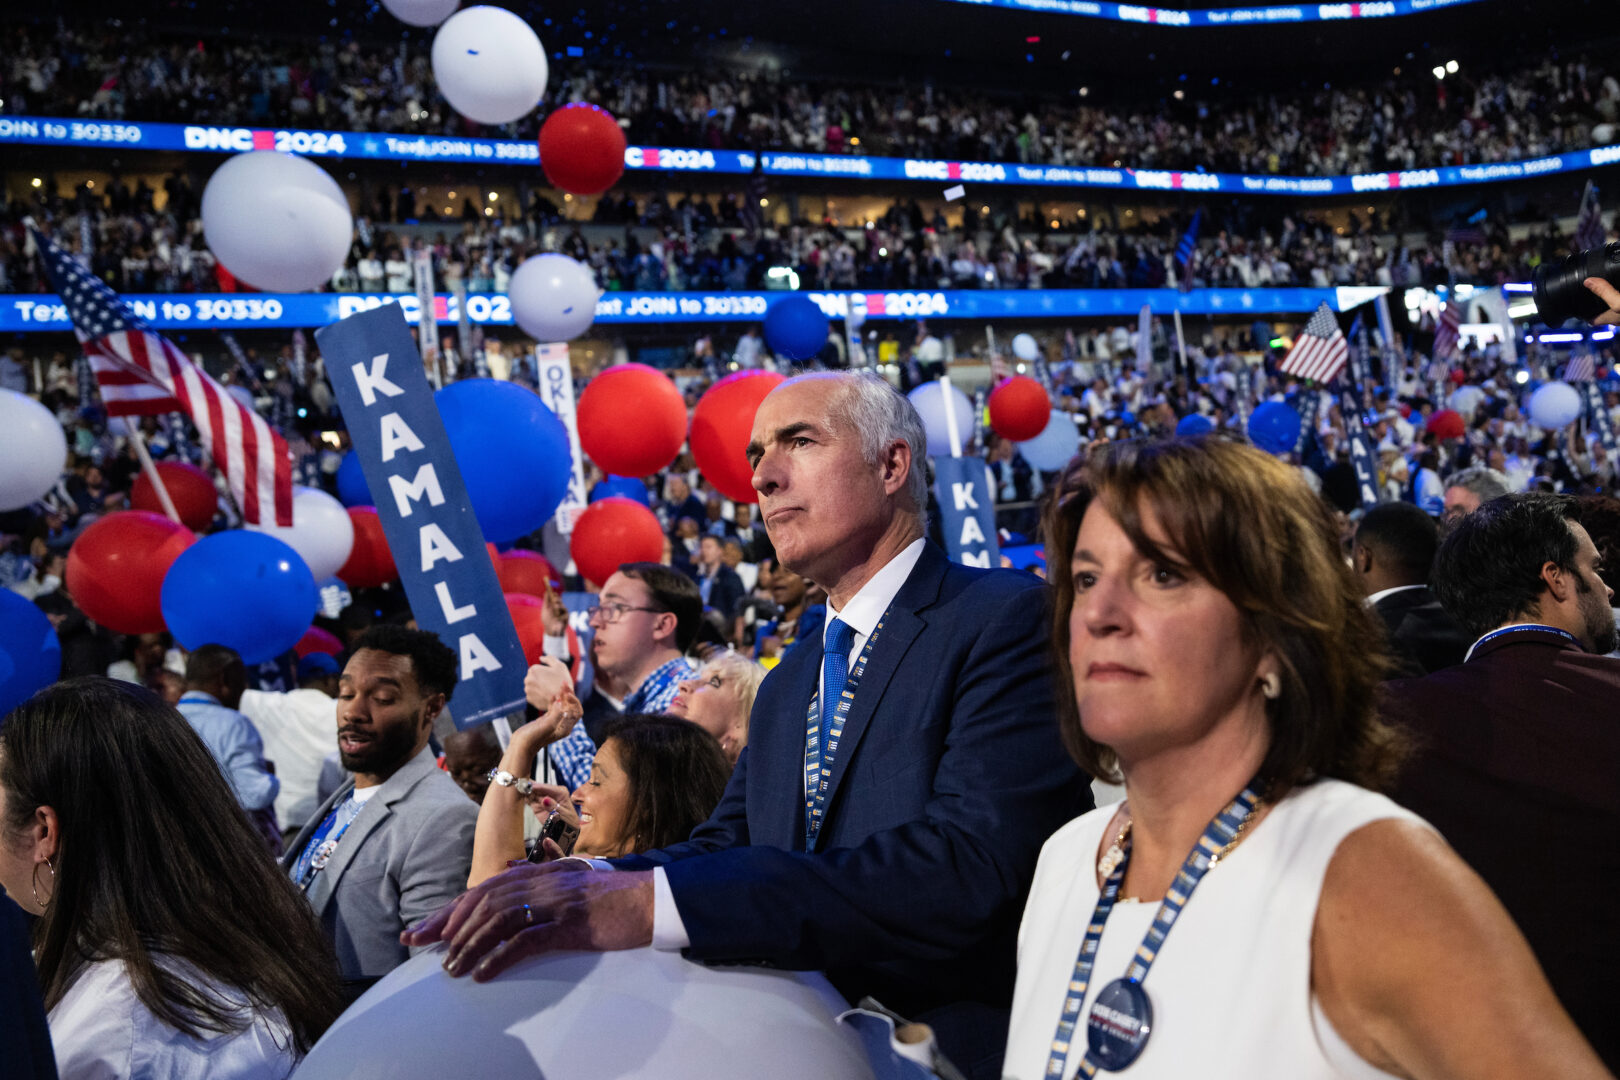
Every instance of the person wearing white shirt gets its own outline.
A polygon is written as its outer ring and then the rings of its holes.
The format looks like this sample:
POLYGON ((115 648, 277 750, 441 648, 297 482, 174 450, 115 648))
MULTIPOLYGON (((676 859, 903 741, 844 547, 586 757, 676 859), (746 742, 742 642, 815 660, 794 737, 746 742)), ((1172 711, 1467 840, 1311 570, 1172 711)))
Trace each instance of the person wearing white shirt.
POLYGON ((273 764, 282 785, 274 803, 277 820, 284 833, 298 831, 309 819, 321 802, 317 788, 321 769, 326 756, 337 753, 336 700, 339 672, 336 661, 326 653, 312 652, 298 662, 298 689, 284 693, 244 690, 238 708, 260 732, 266 759, 273 764))

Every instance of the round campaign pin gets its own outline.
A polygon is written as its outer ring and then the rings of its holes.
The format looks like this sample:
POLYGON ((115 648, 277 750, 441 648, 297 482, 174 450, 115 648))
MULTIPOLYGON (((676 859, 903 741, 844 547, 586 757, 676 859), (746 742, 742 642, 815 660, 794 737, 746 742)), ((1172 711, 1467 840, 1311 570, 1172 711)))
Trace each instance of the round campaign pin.
POLYGON ((1094 1001, 1087 1020, 1087 1039, 1091 1057, 1103 1070, 1116 1071, 1124 1069, 1136 1061, 1147 1043, 1152 1027, 1152 1008, 1145 990, 1140 983, 1126 978, 1119 978, 1105 986, 1094 1001))

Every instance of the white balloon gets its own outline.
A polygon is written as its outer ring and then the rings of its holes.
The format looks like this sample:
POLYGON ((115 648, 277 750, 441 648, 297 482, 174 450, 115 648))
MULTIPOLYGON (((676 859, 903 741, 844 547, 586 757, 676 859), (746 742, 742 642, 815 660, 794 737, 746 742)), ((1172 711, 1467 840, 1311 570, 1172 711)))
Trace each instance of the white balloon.
MULTIPOLYGON (((908 396, 922 420, 927 437, 927 452, 929 456, 953 456, 946 417, 945 402, 939 382, 933 381, 913 389, 908 396)), ((971 438, 973 431, 973 406, 971 400, 956 386, 952 384, 950 402, 956 418, 958 439, 963 445, 971 438)))
POLYGON ((508 289, 514 319, 520 328, 540 342, 561 342, 573 339, 586 330, 594 319, 596 304, 601 292, 590 269, 572 258, 561 254, 549 253, 534 256, 524 261, 511 276, 508 289))
POLYGON ((392 14, 401 21, 414 26, 424 27, 439 25, 458 9, 460 0, 382 0, 383 6, 392 14))
POLYGON ((237 278, 260 289, 275 292, 297 292, 316 288, 328 282, 344 263, 352 241, 353 225, 348 199, 332 176, 306 158, 269 150, 256 150, 231 157, 210 177, 202 196, 201 213, 207 244, 219 262, 237 278))
POLYGON ((48 408, 27 395, 11 390, 0 390, 0 511, 14 510, 29 505, 52 488, 61 476, 66 465, 67 443, 62 426, 48 408))
POLYGON ((460 115, 483 124, 502 124, 517 120, 536 108, 544 92, 548 77, 548 66, 543 47, 534 32, 522 18, 503 8, 476 6, 458 11, 440 26, 431 49, 432 69, 440 91, 460 115))
POLYGON ((1542 385, 1533 392, 1528 403, 1528 410, 1531 420, 1541 428, 1551 431, 1561 430, 1574 422, 1583 412, 1582 394, 1566 382, 1557 381, 1542 385))
POLYGON ((1039 354, 1039 349, 1036 341, 1029 333, 1021 333, 1013 337, 1011 345, 1014 355, 1019 359, 1027 362, 1036 360, 1039 354))
POLYGON ((353 523, 346 510, 338 500, 318 489, 295 485, 293 499, 293 522, 292 526, 248 525, 248 529, 278 538, 294 549, 303 559, 317 581, 333 577, 349 558, 354 542, 353 523))
POLYGON ((1043 472, 1055 471, 1063 468, 1079 452, 1080 440, 1078 428, 1069 414, 1060 410, 1053 410, 1047 427, 1034 439, 1016 444, 1019 452, 1032 467, 1043 472))
POLYGON ((479 1075, 577 1080, 618 1078, 672 1080, 751 1080, 779 1075, 871 1080, 875 1074, 867 1049, 853 1031, 834 1022, 846 1006, 822 975, 747 967, 710 967, 650 948, 596 953, 558 952, 523 961, 486 984, 449 976, 443 969, 444 947, 427 949, 386 975, 339 1018, 312 1049, 297 1072, 298 1080, 427 1080, 468 1075, 471 1062, 479 1075))

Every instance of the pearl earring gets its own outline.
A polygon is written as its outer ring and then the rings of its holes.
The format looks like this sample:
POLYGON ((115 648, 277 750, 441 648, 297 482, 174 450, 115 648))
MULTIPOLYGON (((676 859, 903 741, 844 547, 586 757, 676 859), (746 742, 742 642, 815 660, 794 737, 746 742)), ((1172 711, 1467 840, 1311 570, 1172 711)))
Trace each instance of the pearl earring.
POLYGON ((1274 672, 1269 672, 1262 677, 1261 681, 1263 694, 1268 699, 1277 699, 1281 693, 1281 683, 1280 676, 1274 672))

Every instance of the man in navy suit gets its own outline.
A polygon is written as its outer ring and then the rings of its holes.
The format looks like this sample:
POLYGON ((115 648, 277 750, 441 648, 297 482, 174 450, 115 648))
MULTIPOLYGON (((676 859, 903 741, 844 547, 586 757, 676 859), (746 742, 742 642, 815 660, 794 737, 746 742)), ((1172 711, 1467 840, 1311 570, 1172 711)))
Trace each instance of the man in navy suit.
POLYGON ((1044 588, 1028 575, 956 566, 924 538, 923 428, 910 402, 873 375, 828 374, 789 380, 758 409, 748 452, 764 522, 782 563, 828 590, 828 620, 813 647, 795 648, 765 680, 752 713, 749 742, 717 811, 684 845, 615 861, 613 873, 582 871, 578 860, 517 869, 491 880, 406 936, 412 944, 449 939, 448 970, 487 979, 519 958, 550 949, 678 948, 695 960, 824 970, 851 1000, 870 994, 891 1008, 934 1025, 944 1050, 969 1076, 999 1077, 1014 970, 1016 929, 1040 847, 1056 827, 1092 806, 1089 786, 1062 748, 1054 716, 1044 588))

